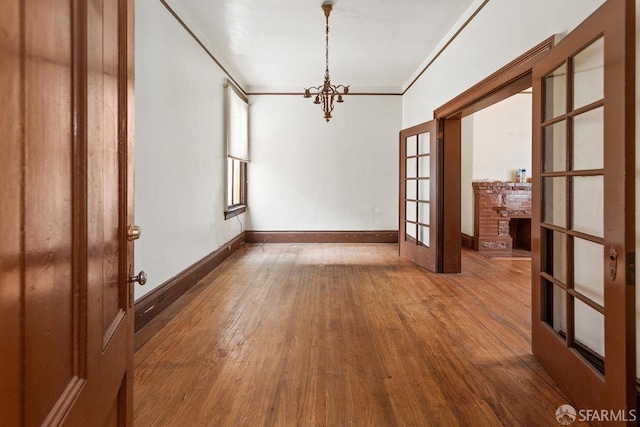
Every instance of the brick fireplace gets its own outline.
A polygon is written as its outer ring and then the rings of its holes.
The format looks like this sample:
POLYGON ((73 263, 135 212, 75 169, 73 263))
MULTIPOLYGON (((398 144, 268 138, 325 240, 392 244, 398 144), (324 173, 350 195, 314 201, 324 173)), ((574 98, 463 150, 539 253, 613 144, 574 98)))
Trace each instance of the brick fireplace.
POLYGON ((495 182, 473 182, 474 198, 474 229, 473 248, 480 252, 510 252, 514 249, 530 250, 531 240, 530 228, 531 210, 531 183, 495 182))

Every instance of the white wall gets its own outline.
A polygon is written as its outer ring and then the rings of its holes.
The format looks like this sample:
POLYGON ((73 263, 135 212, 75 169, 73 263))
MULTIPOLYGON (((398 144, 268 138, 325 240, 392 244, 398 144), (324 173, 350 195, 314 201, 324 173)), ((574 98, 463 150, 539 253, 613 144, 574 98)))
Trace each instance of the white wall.
POLYGON ((462 189, 461 193, 462 213, 462 232, 473 237, 474 232, 473 205, 473 195, 472 182, 481 180, 502 181, 515 181, 515 169, 523 168, 527 170, 527 176, 531 176, 532 138, 531 132, 532 126, 532 95, 528 93, 520 93, 462 119, 462 189))
POLYGON ((347 96, 344 103, 336 105, 331 121, 326 124, 319 106, 301 96, 251 96, 251 163, 248 168, 250 229, 266 231, 289 230, 398 230, 398 140, 401 127, 401 96, 347 96))
POLYGON ((136 4, 136 94, 135 213, 136 223, 142 227, 142 238, 135 243, 135 263, 137 270, 146 270, 150 279, 144 287, 136 285, 135 298, 139 298, 238 235, 241 229, 236 219, 224 221, 224 185, 225 181, 223 131, 223 84, 225 76, 201 48, 158 1, 138 0, 136 4))
POLYGON ((581 22, 604 2, 603 0, 536 0, 491 0, 406 93, 403 97, 403 129, 432 119, 434 110, 552 35, 558 33, 567 33, 581 22))

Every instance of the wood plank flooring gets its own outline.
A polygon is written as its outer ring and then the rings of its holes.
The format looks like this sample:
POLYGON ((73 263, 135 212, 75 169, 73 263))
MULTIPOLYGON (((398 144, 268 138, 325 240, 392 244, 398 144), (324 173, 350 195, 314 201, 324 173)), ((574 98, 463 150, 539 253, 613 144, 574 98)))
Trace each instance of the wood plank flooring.
POLYGON ((555 409, 568 401, 532 356, 530 349, 530 260, 491 260, 465 249, 462 275, 434 275, 397 256, 397 244, 268 244, 250 246, 237 252, 181 300, 165 318, 156 318, 135 339, 148 341, 135 353, 135 426, 518 426, 556 426, 555 409))

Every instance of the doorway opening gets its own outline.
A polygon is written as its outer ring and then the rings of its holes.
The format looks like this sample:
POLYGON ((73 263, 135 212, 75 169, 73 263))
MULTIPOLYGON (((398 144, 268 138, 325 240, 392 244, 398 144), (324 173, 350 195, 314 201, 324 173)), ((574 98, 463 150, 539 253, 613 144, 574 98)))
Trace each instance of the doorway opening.
POLYGON ((464 118, 529 89, 532 85, 532 66, 542 57, 550 51, 554 44, 554 37, 550 37, 485 79, 434 111, 440 129, 443 133, 442 152, 442 182, 441 186, 442 222, 441 226, 442 244, 442 273, 461 273, 461 255, 463 235, 461 228, 462 220, 461 198, 462 190, 462 123, 464 118))
POLYGON ((531 171, 532 143, 532 89, 527 89, 461 119, 461 219, 462 245, 490 258, 530 258, 531 242, 531 181, 528 177, 531 171))

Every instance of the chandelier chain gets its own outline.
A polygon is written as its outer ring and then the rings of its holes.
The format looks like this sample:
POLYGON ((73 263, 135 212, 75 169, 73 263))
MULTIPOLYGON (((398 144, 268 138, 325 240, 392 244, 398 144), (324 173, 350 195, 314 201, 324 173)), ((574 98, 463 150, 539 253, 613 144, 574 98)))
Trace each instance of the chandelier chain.
POLYGON ((329 16, 327 13, 326 18, 326 74, 328 77, 329 73, 329 16))

